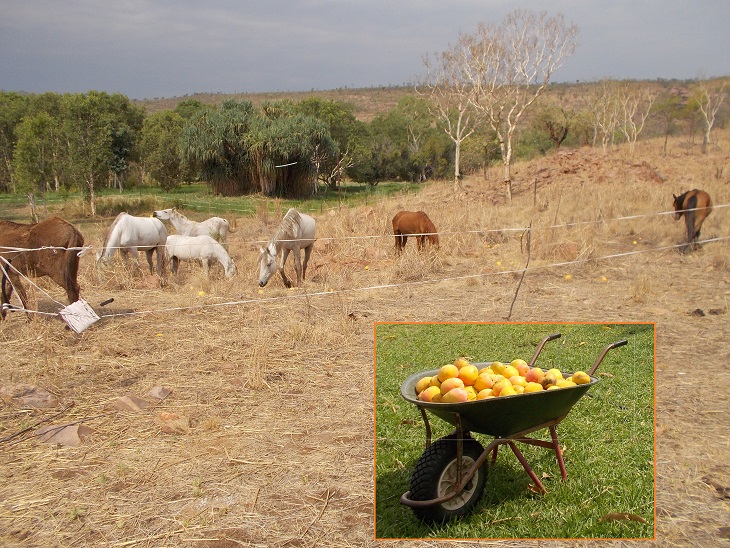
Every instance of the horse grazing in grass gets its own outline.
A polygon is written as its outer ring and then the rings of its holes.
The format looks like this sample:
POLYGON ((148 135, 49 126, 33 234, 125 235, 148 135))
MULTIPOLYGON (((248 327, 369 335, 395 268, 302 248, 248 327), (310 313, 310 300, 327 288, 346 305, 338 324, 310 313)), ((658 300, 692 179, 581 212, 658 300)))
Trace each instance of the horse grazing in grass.
POLYGON ((227 220, 219 217, 213 217, 202 222, 198 222, 190 220, 174 208, 169 209, 154 211, 152 216, 163 221, 169 220, 180 235, 189 236, 198 236, 207 235, 222 243, 225 243, 229 232, 234 233, 227 220))
POLYGON ((302 282, 305 278, 307 265, 314 245, 316 224, 315 220, 310 216, 299 212, 293 208, 288 210, 266 247, 260 247, 259 267, 259 277, 258 282, 260 287, 264 287, 277 269, 282 277, 284 284, 288 289, 292 285, 284 271, 284 266, 290 251, 294 252, 295 269, 297 276, 297 286, 301 286, 302 282), (300 252, 304 248, 304 260, 302 264, 300 252))
POLYGON ((412 235, 416 237, 417 247, 420 251, 424 246, 426 240, 437 248, 439 247, 439 239, 436 227, 424 211, 419 211, 414 212, 408 211, 400 211, 393 217, 392 222, 393 230, 395 237, 395 246, 397 251, 401 252, 407 242, 408 235, 412 235))
MULTIPOLYGON (((77 279, 80 249, 84 244, 84 237, 72 224, 59 217, 53 217, 35 224, 21 224, 8 221, 0 221, 0 268, 2 272, 1 292, 3 305, 10 302, 14 287, 24 307, 28 309, 28 299, 20 278, 21 274, 36 277, 48 276, 66 291, 69 304, 79 300, 80 289, 77 279)), ((0 318, 4 318, 6 313, 3 307, 0 318)))
POLYGON ((205 275, 208 276, 210 264, 214 261, 220 262, 224 269, 225 277, 230 278, 236 274, 236 266, 222 245, 209 235, 194 236, 168 235, 165 251, 168 258, 172 263, 172 272, 176 275, 180 260, 196 260, 202 263, 205 275))
POLYGON ((704 221, 712 210, 712 201, 708 193, 699 189, 694 189, 677 196, 673 195, 675 212, 673 216, 674 220, 678 220, 684 215, 685 219, 687 238, 687 242, 682 248, 683 252, 699 247, 697 240, 699 239, 701 227, 704 221))
POLYGON ((152 260, 152 254, 156 251, 156 259, 157 273, 162 277, 165 273, 165 254, 164 249, 168 235, 164 224, 158 219, 150 217, 134 217, 122 211, 116 218, 111 226, 103 244, 103 249, 97 256, 97 260, 108 264, 118 248, 124 259, 130 254, 137 259, 139 250, 145 251, 151 274, 154 270, 152 260))

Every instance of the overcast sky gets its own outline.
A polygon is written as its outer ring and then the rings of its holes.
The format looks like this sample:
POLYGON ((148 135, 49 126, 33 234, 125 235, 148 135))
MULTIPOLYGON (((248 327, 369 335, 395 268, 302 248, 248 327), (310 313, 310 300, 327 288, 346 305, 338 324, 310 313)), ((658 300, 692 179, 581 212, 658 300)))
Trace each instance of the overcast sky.
POLYGON ((602 78, 677 79, 730 75, 730 0, 525 0, 521 2, 497 0, 169 0, 0 0, 0 90, 33 92, 85 92, 91 90, 123 93, 133 99, 180 96, 201 92, 303 91, 413 83, 424 72, 423 55, 446 50, 463 33, 474 33, 478 22, 499 24, 514 8, 564 15, 566 23, 574 23, 580 28, 578 49, 554 75, 553 81, 597 80, 602 78))

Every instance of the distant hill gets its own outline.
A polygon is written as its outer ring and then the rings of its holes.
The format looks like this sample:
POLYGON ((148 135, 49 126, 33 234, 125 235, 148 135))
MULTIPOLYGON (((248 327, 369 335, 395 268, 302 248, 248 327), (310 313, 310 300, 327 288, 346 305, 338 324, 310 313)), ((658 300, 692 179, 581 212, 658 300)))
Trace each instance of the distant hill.
MULTIPOLYGON (((173 109, 183 100, 196 99, 202 103, 217 106, 230 99, 239 101, 248 100, 257 106, 265 101, 273 101, 287 99, 297 102, 312 97, 354 104, 356 117, 362 121, 369 122, 378 114, 392 109, 403 96, 415 94, 414 86, 403 86, 378 86, 366 88, 340 88, 332 90, 317 90, 294 92, 273 92, 228 94, 222 93, 197 93, 181 97, 135 100, 136 104, 144 108, 148 114, 167 109, 173 109)), ((547 95, 565 106, 575 109, 584 108, 585 96, 600 82, 575 82, 571 83, 551 83, 547 95)), ((643 84, 647 91, 656 95, 663 91, 686 98, 691 87, 695 82, 691 80, 657 80, 636 81, 643 84)), ((708 81, 716 85, 724 83, 730 86, 730 76, 718 77, 708 81)))
POLYGON ((173 109, 182 101, 193 99, 205 104, 217 106, 230 99, 239 101, 246 100, 251 101, 254 105, 258 105, 265 101, 273 101, 287 99, 297 102, 312 97, 317 97, 322 99, 350 103, 355 106, 355 114, 358 119, 366 122, 370 121, 379 113, 384 112, 394 107, 400 98, 414 93, 414 88, 410 86, 384 86, 367 88, 341 88, 333 90, 314 90, 306 92, 277 92, 228 94, 220 93, 197 93, 181 97, 135 100, 136 104, 144 108, 148 114, 163 110, 173 109))

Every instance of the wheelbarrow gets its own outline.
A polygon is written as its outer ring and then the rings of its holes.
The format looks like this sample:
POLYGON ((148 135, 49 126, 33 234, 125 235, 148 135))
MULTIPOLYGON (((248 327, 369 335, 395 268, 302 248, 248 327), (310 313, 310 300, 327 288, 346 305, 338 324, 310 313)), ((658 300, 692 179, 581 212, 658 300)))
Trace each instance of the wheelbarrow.
MULTIPOLYGON (((426 428, 426 449, 416 463, 410 482, 410 490, 401 496, 400 502, 412 508, 415 515, 425 523, 442 522, 469 514, 482 496, 485 486, 487 471, 485 464, 491 453, 491 466, 496 460, 499 446, 506 445, 512 450, 539 492, 547 493, 545 488, 515 443, 518 442, 546 448, 555 452, 563 481, 568 479, 557 435, 556 427, 567 415, 578 400, 600 380, 593 375, 608 351, 627 344, 626 339, 606 346, 588 373, 591 382, 571 387, 457 403, 438 403, 419 401, 415 392, 415 385, 422 377, 436 375, 438 370, 415 373, 401 384, 401 396, 419 408, 426 428), (456 427, 451 434, 431 443, 431 429, 426 410, 456 427), (545 428, 549 429, 551 441, 530 438, 526 435, 545 428), (471 436, 471 432, 493 436, 494 440, 485 447, 471 436)), ((543 338, 528 365, 532 368, 546 342, 560 338, 560 333, 543 338)), ((490 363, 474 363, 478 367, 486 367, 490 363)))

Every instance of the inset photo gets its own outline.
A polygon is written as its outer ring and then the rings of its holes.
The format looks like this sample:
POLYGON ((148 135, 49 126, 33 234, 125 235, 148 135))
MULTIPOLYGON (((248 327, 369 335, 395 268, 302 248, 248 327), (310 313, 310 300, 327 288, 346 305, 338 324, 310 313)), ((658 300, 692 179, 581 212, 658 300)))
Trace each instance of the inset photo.
POLYGON ((655 327, 654 323, 376 323, 375 332, 375 539, 655 539, 655 327))

